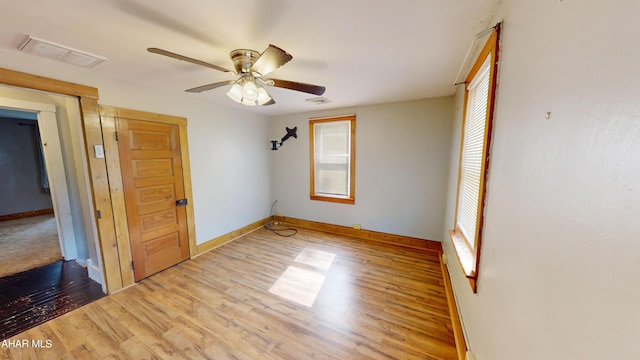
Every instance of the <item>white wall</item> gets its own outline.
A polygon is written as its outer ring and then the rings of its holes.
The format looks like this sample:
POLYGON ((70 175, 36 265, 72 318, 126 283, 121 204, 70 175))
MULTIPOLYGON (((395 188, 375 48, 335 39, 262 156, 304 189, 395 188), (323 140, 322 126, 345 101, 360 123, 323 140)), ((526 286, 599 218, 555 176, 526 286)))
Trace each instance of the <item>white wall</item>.
MULTIPOLYGON (((640 359, 640 288, 638 284, 640 233, 640 94, 640 49, 638 45, 640 2, 628 0, 600 1, 544 1, 502 0, 501 16, 504 20, 500 73, 484 233, 477 294, 473 294, 454 260, 449 265, 470 347, 479 360, 546 359, 640 359), (546 112, 551 112, 551 119, 545 119, 546 112)), ((454 197, 449 191, 445 231, 453 226, 454 197)), ((458 122, 452 148, 452 165, 456 167, 460 126, 458 122)), ((444 247, 450 258, 456 259, 447 240, 444 247)), ((449 179, 450 188, 456 186, 454 170, 449 179)))
MULTIPOLYGON (((263 116, 193 98, 188 94, 163 92, 151 87, 142 87, 126 80, 101 75, 98 69, 85 69, 66 64, 13 52, 2 52, 0 67, 44 76, 98 88, 100 95, 99 104, 185 117, 188 119, 188 128, 190 159, 194 199, 189 199, 194 205, 197 243, 202 243, 268 216, 270 203, 270 155, 268 149, 268 118, 263 116)), ((105 63, 98 66, 109 66, 105 63)))
POLYGON ((273 164, 273 198, 279 201, 277 211, 286 216, 346 226, 358 223, 364 229, 441 241, 442 237, 441 231, 444 219, 443 209, 446 203, 446 178, 441 175, 447 171, 451 139, 452 97, 439 98, 306 113, 274 117, 271 124, 271 140, 281 139, 286 133, 285 128, 297 126, 298 139, 288 139, 279 150, 271 152, 273 164), (309 200, 309 118, 356 113, 356 178, 355 205, 313 201, 309 200))

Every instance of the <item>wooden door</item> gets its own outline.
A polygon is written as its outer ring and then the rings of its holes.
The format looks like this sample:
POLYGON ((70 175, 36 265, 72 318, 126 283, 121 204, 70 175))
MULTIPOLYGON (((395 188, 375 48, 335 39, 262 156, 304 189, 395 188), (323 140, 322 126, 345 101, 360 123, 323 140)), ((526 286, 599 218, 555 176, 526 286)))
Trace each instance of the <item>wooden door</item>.
POLYGON ((179 138, 177 125, 121 118, 117 118, 118 147, 122 176, 135 282, 189 258, 189 249, 186 212, 184 194, 184 188, 179 138))

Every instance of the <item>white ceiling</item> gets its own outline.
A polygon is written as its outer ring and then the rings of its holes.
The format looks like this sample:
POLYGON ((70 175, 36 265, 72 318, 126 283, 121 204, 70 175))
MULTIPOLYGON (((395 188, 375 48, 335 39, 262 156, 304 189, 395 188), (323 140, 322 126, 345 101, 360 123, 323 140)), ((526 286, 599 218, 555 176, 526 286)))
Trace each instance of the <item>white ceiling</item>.
MULTIPOLYGON (((326 86, 325 97, 331 100, 331 104, 319 105, 304 102, 315 95, 267 87, 277 104, 263 107, 241 107, 246 110, 272 115, 452 95, 455 90, 453 82, 475 34, 491 25, 487 23, 498 0, 350 0, 346 1, 290 0, 145 0, 104 0, 98 1, 76 0, 22 0, 3 2, 0 14, 0 50, 15 52, 28 35, 101 56, 108 59, 90 70, 168 91, 182 92, 186 89, 210 83, 234 79, 232 75, 147 52, 147 47, 157 47, 232 69, 229 53, 232 49, 247 48, 261 52, 270 44, 277 45, 293 55, 293 60, 268 76, 276 78, 326 86)), ((241 108, 225 96, 226 87, 198 94, 188 94, 213 102, 241 108)), ((43 64, 54 60, 43 59, 43 64)), ((36 56, 20 53, 26 57, 36 56)))

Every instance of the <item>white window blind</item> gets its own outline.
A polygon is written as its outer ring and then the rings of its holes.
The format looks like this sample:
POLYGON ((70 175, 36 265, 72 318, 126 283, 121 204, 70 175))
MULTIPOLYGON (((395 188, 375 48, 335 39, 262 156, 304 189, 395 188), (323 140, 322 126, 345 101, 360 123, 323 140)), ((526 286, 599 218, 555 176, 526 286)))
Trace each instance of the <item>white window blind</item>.
POLYGON ((480 194, 480 187, 484 157, 485 138, 490 80, 490 62, 491 56, 489 55, 467 87, 468 94, 464 133, 458 204, 457 225, 471 247, 475 247, 478 222, 480 194))
POLYGON ((315 193, 321 195, 348 197, 350 196, 350 160, 351 138, 350 121, 337 121, 335 122, 320 122, 314 124, 314 175, 315 193))

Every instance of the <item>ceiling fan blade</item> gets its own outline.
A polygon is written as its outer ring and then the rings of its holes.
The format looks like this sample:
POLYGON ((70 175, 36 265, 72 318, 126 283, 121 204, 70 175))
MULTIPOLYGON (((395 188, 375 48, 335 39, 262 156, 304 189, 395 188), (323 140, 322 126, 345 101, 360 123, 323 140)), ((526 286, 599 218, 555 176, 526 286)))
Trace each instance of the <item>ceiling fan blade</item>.
POLYGON ((274 45, 269 45, 269 47, 263 51, 263 52, 253 65, 250 70, 257 76, 264 76, 269 73, 282 66, 288 62, 292 59, 292 55, 291 55, 282 49, 274 45))
POLYGON ((316 95, 323 95, 326 89, 324 86, 320 86, 311 84, 290 81, 270 78, 265 80, 266 84, 271 86, 289 89, 316 95))
POLYGON ((276 103, 272 98, 270 101, 262 105, 262 106, 266 106, 275 104, 276 103))
POLYGON ((214 89, 222 86, 234 84, 237 80, 227 80, 229 81, 224 81, 205 85, 185 90, 187 92, 198 93, 214 89))
POLYGON ((217 70, 234 74, 236 73, 225 68, 212 64, 199 60, 188 57, 175 53, 161 49, 157 48, 148 48, 147 50, 152 53, 158 54, 166 56, 180 60, 207 67, 217 70))

